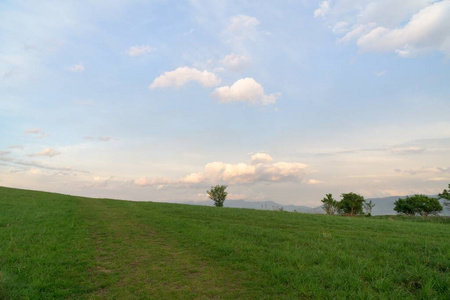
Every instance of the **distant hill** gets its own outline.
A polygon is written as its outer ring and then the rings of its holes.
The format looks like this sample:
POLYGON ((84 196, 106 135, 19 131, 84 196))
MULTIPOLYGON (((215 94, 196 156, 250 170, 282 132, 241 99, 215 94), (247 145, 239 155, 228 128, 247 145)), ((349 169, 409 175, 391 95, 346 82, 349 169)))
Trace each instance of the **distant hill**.
MULTIPOLYGON (((392 196, 390 197, 365 199, 368 201, 372 201, 375 205, 374 209, 373 207, 372 215, 393 215, 397 214, 394 210, 394 202, 398 200, 400 198, 404 198, 407 196, 392 196)), ((440 202, 444 209, 441 215, 447 216, 450 215, 450 210, 442 203, 445 202, 441 200, 440 202)), ((432 195, 429 197, 437 197, 437 195, 432 195)))
MULTIPOLYGON (((272 201, 257 201, 259 202, 240 200, 226 200, 224 203, 224 207, 239 208, 253 209, 264 210, 278 210, 282 209, 285 211, 295 211, 305 213, 315 213, 320 214, 324 212, 320 207, 314 208, 305 206, 287 205, 283 205, 279 203, 272 201)), ((213 206, 213 201, 209 200, 205 201, 195 202, 191 201, 189 202, 185 202, 182 204, 196 205, 209 206, 213 206)))
MULTIPOLYGON (((324 213, 321 207, 322 206, 314 207, 291 205, 285 205, 272 201, 261 201, 231 200, 226 200, 224 203, 224 207, 239 208, 266 210, 280 210, 281 208, 285 211, 307 213, 322 214, 324 213)), ((372 215, 394 215, 398 214, 394 210, 394 202, 400 198, 404 198, 407 196, 389 196, 391 197, 377 198, 368 198, 367 201, 372 201, 375 205, 372 211, 372 215)), ((182 204, 209 206, 213 206, 213 203, 210 199, 205 201, 195 202, 185 202, 182 204)), ((442 215, 450 215, 450 210, 443 205, 444 209, 442 215)), ((436 198, 436 195, 431 196, 436 198)))

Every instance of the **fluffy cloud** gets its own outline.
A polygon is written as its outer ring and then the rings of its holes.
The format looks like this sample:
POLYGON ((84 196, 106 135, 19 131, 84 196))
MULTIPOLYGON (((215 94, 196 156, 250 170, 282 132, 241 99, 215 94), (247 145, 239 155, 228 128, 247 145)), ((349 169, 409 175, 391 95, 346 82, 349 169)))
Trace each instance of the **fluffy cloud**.
POLYGON ((228 184, 251 184, 261 182, 271 182, 300 181, 303 177, 308 167, 306 164, 294 162, 280 162, 272 163, 273 159, 268 154, 258 153, 251 157, 251 164, 243 163, 231 164, 218 161, 206 164, 203 171, 190 174, 178 180, 173 180, 165 178, 156 178, 150 179, 145 177, 135 180, 134 183, 139 186, 153 186, 176 185, 187 184, 191 185, 200 184, 208 185, 221 183, 228 184))
POLYGON ((130 56, 134 57, 135 56, 141 56, 149 53, 154 50, 151 46, 147 45, 143 45, 139 46, 133 46, 128 49, 126 53, 130 56))
POLYGON ((380 26, 375 28, 365 35, 359 38, 357 43, 360 48, 365 51, 397 51, 400 55, 405 56, 413 55, 419 52, 430 50, 437 50, 450 55, 450 1, 441 1, 433 4, 423 9, 412 17, 408 24, 403 27, 392 29, 380 26))
POLYGON ((60 152, 50 148, 47 148, 42 151, 38 153, 33 154, 29 154, 29 156, 33 157, 34 156, 39 156, 52 157, 60 154, 60 152))
POLYGON ((78 63, 80 64, 77 64, 69 68, 69 71, 74 72, 83 72, 85 69, 84 65, 82 63, 78 63))
POLYGON ((251 156, 251 160, 252 164, 267 163, 269 163, 273 161, 273 159, 269 154, 265 153, 257 153, 251 156))
POLYGON ((252 78, 245 78, 237 81, 231 86, 225 86, 217 88, 211 95, 213 97, 218 99, 220 103, 233 102, 247 102, 253 105, 261 104, 262 105, 275 104, 279 94, 274 94, 266 95, 262 86, 252 78))
POLYGON ((186 84, 191 81, 195 81, 205 87, 211 87, 219 84, 220 82, 219 78, 213 73, 206 71, 201 71, 195 68, 184 67, 180 67, 173 71, 165 72, 153 81, 149 88, 151 89, 167 87, 173 87, 178 88, 186 84))
POLYGON ((335 24, 330 26, 336 34, 343 35, 339 40, 343 42, 354 40, 360 49, 367 52, 392 52, 403 57, 409 57, 429 51, 439 51, 449 56, 450 52, 450 7, 450 0, 437 1, 423 0, 416 0, 406 1, 400 0, 356 1, 350 5, 348 1, 338 0, 331 6, 327 0, 315 11, 314 16, 323 16, 327 23, 335 24))
POLYGON ((251 63, 251 58, 245 55, 232 53, 230 54, 225 56, 221 61, 222 65, 226 68, 235 71, 240 71, 245 69, 249 67, 251 63))

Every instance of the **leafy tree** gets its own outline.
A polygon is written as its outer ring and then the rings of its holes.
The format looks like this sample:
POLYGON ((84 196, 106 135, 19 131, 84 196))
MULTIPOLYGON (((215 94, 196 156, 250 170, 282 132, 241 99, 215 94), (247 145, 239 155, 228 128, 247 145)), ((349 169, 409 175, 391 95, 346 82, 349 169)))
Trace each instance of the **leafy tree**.
POLYGON ((395 206, 394 209, 398 214, 412 215, 416 215, 417 211, 417 205, 416 205, 414 200, 410 197, 406 197, 405 199, 400 198, 396 201, 394 203, 395 206))
POLYGON ((322 204, 323 202, 322 208, 328 216, 329 215, 333 215, 339 211, 338 201, 335 200, 332 196, 332 194, 326 194, 326 197, 321 200, 322 204))
POLYGON ((438 199, 436 198, 427 197, 429 198, 425 200, 422 205, 422 211, 421 215, 426 215, 424 216, 433 215, 438 215, 443 209, 442 205, 440 204, 438 199))
POLYGON ((448 207, 450 207, 450 185, 449 183, 448 188, 449 186, 449 190, 445 189, 444 189, 442 193, 438 195, 439 199, 443 199, 448 200, 443 203, 448 207))
POLYGON ((339 203, 339 207, 342 212, 346 214, 355 215, 364 213, 363 212, 363 204, 365 201, 364 197, 355 193, 351 192, 352 193, 341 194, 342 199, 339 203))
POLYGON ((371 215, 372 210, 375 205, 372 201, 371 199, 369 202, 365 201, 364 203, 363 201, 363 207, 365 212, 368 216, 372 216, 371 215))
POLYGON ((440 213, 443 209, 441 205, 438 200, 439 199, 429 197, 425 195, 420 194, 416 194, 413 196, 408 196, 404 199, 399 199, 393 204, 395 205, 394 209, 397 213, 401 214, 412 215, 412 216, 417 215, 425 216, 432 215, 436 215, 440 213))
POLYGON ((214 201, 214 205, 217 207, 222 207, 228 193, 224 190, 228 187, 225 185, 216 185, 215 187, 211 186, 211 189, 207 191, 207 195, 208 194, 210 199, 214 201))

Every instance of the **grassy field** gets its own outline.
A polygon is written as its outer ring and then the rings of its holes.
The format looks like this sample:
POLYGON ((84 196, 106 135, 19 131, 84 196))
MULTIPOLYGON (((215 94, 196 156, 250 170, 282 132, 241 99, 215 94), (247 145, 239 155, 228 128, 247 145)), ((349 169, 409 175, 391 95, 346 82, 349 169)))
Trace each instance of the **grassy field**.
POLYGON ((377 218, 357 218, 224 208, 206 207, 158 203, 142 203, 102 199, 93 199, 5 188, 0 188, 0 299, 43 299, 50 298, 129 299, 138 298, 161 299, 309 299, 323 298, 372 299, 448 299, 450 292, 450 224, 448 219, 425 220, 393 217, 377 218))

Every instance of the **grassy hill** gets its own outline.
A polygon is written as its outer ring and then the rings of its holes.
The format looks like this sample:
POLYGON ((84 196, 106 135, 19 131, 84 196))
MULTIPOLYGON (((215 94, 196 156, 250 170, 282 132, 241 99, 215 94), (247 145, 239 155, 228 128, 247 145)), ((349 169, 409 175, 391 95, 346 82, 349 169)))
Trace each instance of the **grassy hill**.
POLYGON ((352 298, 378 299, 411 298, 428 298, 445 299, 450 293, 450 219, 415 219, 391 217, 381 218, 358 218, 225 208, 205 207, 175 204, 134 202, 86 198, 5 188, 0 188, 0 299, 90 298, 99 299, 127 299, 140 298, 163 299, 199 299, 206 298, 245 299, 352 298))

